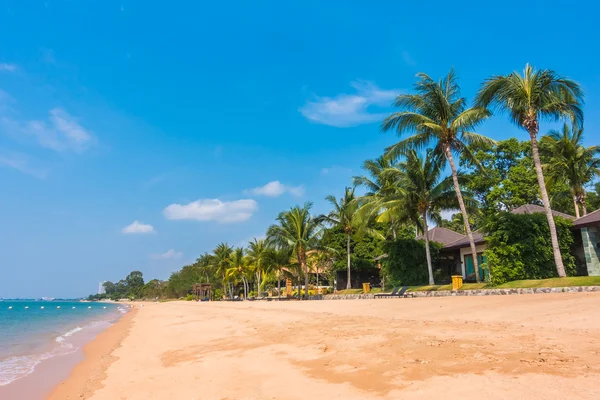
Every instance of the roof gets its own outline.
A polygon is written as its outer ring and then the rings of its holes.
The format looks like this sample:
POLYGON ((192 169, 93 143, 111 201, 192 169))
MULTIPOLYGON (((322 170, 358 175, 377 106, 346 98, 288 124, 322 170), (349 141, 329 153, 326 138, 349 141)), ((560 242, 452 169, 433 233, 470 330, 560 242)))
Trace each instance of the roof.
POLYGON ((575 220, 572 225, 579 228, 591 225, 595 225, 600 224, 600 209, 599 209, 575 220))
MULTIPOLYGON (((516 208, 511 211, 512 214, 524 214, 545 213, 544 207, 537 205, 527 204, 516 208)), ((471 246, 467 236, 463 236, 462 238, 453 242, 446 244, 442 249, 458 249, 471 246)), ((475 245, 481 244, 485 243, 485 238, 482 231, 475 231, 473 234, 475 245)), ((572 220, 576 218, 573 216, 553 210, 552 215, 572 220)), ((600 212, 595 218, 595 222, 600 222, 600 212)), ((578 226, 577 222, 585 217, 575 221, 573 225, 578 226)), ((588 214, 589 217, 591 214, 588 214)))
MULTIPOLYGON (((465 237, 466 236, 456 232, 442 227, 435 227, 429 230, 429 240, 440 243, 446 245, 450 243, 454 242, 465 237)), ((417 236, 417 240, 422 240, 426 239, 424 235, 417 236)))
MULTIPOLYGON (((541 206, 537 205, 530 204, 526 204, 512 210, 511 213, 514 214, 528 214, 541 213, 545 213, 545 208, 541 206)), ((556 216, 572 220, 576 218, 571 215, 556 211, 552 210, 552 214, 556 217, 556 216)))
MULTIPOLYGON (((453 242, 447 244, 442 248, 447 249, 457 249, 470 246, 470 242, 468 236, 463 236, 463 237, 453 242)), ((475 245, 485 243, 485 239, 482 231, 479 230, 472 233, 475 245)))

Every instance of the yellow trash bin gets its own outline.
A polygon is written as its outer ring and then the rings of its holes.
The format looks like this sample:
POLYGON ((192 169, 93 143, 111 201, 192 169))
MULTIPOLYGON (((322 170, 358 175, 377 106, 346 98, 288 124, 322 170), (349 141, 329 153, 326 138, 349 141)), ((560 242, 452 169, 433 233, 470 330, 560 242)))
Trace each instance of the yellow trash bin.
POLYGON ((370 283, 363 283, 363 293, 365 293, 365 294, 370 292, 370 283))
POLYGON ((463 279, 462 275, 456 275, 452 276, 452 290, 457 290, 461 288, 463 284, 463 279))

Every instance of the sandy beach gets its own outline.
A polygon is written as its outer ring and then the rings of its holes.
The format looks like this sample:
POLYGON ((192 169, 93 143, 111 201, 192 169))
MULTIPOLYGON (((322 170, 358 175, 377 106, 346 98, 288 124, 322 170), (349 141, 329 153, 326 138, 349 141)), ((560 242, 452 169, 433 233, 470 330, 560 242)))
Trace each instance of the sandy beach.
POLYGON ((148 304, 127 316, 87 346, 86 358, 54 392, 49 399, 213 399, 217 400, 337 398, 342 399, 422 399, 442 395, 446 398, 527 399, 549 398, 594 399, 600 397, 600 293, 565 294, 510 296, 294 302, 215 302, 211 303, 177 302, 148 304))

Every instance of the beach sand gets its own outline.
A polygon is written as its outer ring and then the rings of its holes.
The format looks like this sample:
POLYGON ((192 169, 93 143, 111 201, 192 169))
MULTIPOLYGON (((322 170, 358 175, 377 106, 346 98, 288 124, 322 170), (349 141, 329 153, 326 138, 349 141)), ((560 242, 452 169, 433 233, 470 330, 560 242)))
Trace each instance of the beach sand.
POLYGON ((547 398, 600 399, 600 293, 565 293, 532 295, 297 302, 176 302, 148 304, 113 327, 98 338, 86 348, 86 358, 49 399, 145 399, 259 400, 276 399, 422 399, 439 397, 469 399, 534 399, 547 398))

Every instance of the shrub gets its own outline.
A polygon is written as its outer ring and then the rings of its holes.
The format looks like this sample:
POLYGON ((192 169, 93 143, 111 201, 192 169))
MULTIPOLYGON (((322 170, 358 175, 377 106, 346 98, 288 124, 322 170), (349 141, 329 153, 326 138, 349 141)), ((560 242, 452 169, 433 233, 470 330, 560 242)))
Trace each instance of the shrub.
MULTIPOLYGON (((425 241, 412 239, 399 239, 394 241, 386 242, 384 250, 389 257, 382 259, 382 273, 385 277, 386 281, 386 286, 420 285, 428 282, 428 277, 425 245, 425 241)), ((430 242, 430 249, 432 260, 432 264, 435 265, 439 257, 439 252, 442 246, 441 244, 434 242, 430 242)))
MULTIPOLYGON (((490 219, 486 225, 485 230, 490 232, 487 238, 488 248, 485 253, 487 264, 491 274, 491 284, 498 285, 509 281, 527 279, 545 279, 557 276, 548 224, 545 215, 541 213, 527 214, 514 214, 507 212, 501 212, 490 219)), ((572 221, 559 217, 555 217, 559 244, 566 272, 569 277, 577 274, 577 266, 571 248, 574 242, 573 234, 571 230, 572 221)))
POLYGON ((194 295, 190 293, 188 293, 185 298, 186 301, 192 301, 197 300, 197 296, 194 295))

